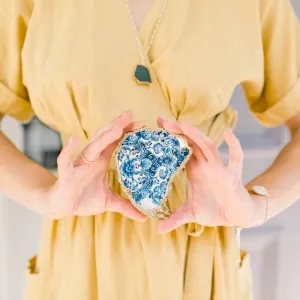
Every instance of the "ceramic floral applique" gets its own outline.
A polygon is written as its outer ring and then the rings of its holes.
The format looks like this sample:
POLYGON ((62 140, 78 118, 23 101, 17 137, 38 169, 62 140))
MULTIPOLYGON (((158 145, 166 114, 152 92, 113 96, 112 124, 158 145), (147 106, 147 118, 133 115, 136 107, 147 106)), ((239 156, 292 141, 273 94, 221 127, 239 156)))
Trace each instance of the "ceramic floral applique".
POLYGON ((167 201, 167 196, 176 173, 182 169, 192 153, 192 149, 189 146, 184 136, 177 135, 160 128, 152 129, 143 128, 127 134, 120 143, 115 152, 115 157, 119 181, 121 185, 131 202, 138 210, 152 218, 162 219, 168 217, 170 213, 166 203, 167 201))

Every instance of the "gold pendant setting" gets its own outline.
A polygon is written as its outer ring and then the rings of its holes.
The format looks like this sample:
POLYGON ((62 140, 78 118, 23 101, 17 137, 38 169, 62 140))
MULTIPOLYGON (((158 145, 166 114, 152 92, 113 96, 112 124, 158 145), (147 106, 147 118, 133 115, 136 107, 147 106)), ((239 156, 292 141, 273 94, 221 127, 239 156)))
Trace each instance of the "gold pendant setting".
POLYGON ((152 85, 152 82, 150 74, 149 69, 143 65, 137 65, 134 75, 135 80, 140 84, 148 85, 152 85))

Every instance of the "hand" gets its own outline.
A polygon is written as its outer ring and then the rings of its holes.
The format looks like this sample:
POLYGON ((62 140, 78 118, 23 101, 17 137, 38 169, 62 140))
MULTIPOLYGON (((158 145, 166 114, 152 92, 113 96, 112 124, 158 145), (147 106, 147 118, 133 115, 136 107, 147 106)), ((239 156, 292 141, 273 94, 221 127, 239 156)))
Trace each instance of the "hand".
POLYGON ((193 149, 193 155, 187 163, 186 167, 188 179, 188 198, 185 204, 174 212, 168 219, 159 221, 158 227, 159 233, 165 233, 171 231, 181 225, 189 223, 197 223, 207 226, 231 226, 250 227, 254 221, 256 209, 252 198, 242 183, 243 153, 239 141, 230 129, 225 132, 225 140, 229 148, 229 162, 228 166, 225 165, 218 151, 217 147, 209 138, 196 128, 187 124, 180 124, 159 118, 158 125, 172 132, 185 135, 193 149))
POLYGON ((110 190, 108 182, 108 169, 112 154, 119 140, 126 132, 142 127, 142 123, 132 123, 133 117, 132 112, 126 112, 98 131, 82 152, 85 158, 93 163, 86 163, 80 156, 74 163, 72 159, 77 147, 77 143, 75 138, 71 138, 69 142, 63 149, 58 158, 58 179, 53 185, 43 190, 44 196, 49 200, 46 215, 52 218, 57 219, 67 216, 77 215, 82 216, 96 215, 108 211, 121 213, 127 217, 139 221, 145 221, 147 217, 133 207, 129 200, 124 199, 110 190))

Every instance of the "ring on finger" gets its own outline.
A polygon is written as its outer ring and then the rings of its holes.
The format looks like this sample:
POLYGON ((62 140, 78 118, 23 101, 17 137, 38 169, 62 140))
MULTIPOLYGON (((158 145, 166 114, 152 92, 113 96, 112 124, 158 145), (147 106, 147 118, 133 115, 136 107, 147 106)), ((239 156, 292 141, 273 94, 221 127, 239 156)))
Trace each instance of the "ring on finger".
POLYGON ((95 161, 91 161, 85 158, 82 152, 81 152, 80 156, 83 160, 85 163, 90 164, 94 162, 95 161))

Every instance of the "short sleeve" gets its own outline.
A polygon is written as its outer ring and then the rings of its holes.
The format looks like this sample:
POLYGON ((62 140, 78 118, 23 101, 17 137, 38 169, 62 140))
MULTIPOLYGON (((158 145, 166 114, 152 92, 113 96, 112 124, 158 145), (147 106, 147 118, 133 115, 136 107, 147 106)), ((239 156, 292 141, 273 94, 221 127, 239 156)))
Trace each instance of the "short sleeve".
POLYGON ((264 72, 262 83, 258 82, 254 83, 248 82, 242 84, 247 98, 250 110, 259 121, 264 125, 269 127, 273 127, 281 124, 300 112, 300 81, 299 77, 300 71, 300 28, 299 21, 293 9, 289 0, 260 0, 260 14, 261 36, 264 60, 264 72))
POLYGON ((32 10, 32 5, 31 0, 0 0, 0 114, 9 115, 20 121, 25 122, 29 121, 33 115, 33 111, 29 101, 28 94, 22 80, 22 69, 21 52, 26 36, 27 26, 32 10))

